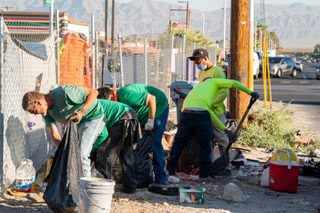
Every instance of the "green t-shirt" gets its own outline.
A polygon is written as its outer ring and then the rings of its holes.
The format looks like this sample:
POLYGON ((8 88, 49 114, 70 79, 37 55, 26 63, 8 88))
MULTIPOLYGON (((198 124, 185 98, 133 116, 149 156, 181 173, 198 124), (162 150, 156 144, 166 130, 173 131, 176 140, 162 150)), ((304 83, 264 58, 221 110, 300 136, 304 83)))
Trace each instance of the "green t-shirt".
POLYGON ((131 84, 131 85, 118 89, 117 92, 118 101, 126 104, 133 108, 136 112, 139 122, 143 123, 148 121, 149 108, 146 102, 148 93, 156 97, 156 108, 155 119, 159 117, 164 111, 166 108, 168 104, 168 100, 164 92, 161 91, 161 90, 149 85, 145 84, 131 84))
MULTIPOLYGON (((55 123, 55 121, 60 123, 65 124, 70 116, 84 105, 87 97, 87 90, 86 88, 69 85, 70 86, 61 86, 50 91, 52 95, 53 99, 53 103, 52 108, 48 109, 47 114, 44 118, 47 127, 49 127, 55 123)), ((96 99, 95 101, 86 112, 86 115, 81 119, 80 123, 97 119, 103 117, 103 110, 101 105, 96 99)))
POLYGON ((188 94, 186 98, 183 103, 182 111, 187 108, 198 108, 206 110, 210 112, 211 118, 214 124, 215 123, 221 130, 225 130, 225 125, 220 121, 215 113, 211 109, 212 105, 217 97, 220 89, 225 88, 235 88, 240 90, 250 95, 252 91, 246 87, 241 83, 239 81, 233 80, 213 78, 212 79, 208 79, 202 83, 195 86, 188 94))
MULTIPOLYGON (((224 103, 224 101, 228 95, 228 88, 221 88, 223 89, 219 90, 218 95, 211 107, 212 111, 218 116, 222 115, 226 111, 226 107, 224 103)), ((201 71, 200 70, 199 76, 199 80, 200 84, 204 79, 208 77, 214 78, 218 78, 225 79, 226 77, 225 73, 223 71, 220 67, 216 66, 212 66, 209 70, 201 71)))
POLYGON ((100 144, 106 140, 109 135, 108 129, 114 125, 126 111, 128 111, 132 108, 127 105, 122 103, 107 100, 103 99, 98 99, 98 100, 102 106, 102 107, 104 111, 104 115, 106 119, 106 124, 101 133, 96 140, 94 145, 94 149, 97 149, 100 145, 100 144))

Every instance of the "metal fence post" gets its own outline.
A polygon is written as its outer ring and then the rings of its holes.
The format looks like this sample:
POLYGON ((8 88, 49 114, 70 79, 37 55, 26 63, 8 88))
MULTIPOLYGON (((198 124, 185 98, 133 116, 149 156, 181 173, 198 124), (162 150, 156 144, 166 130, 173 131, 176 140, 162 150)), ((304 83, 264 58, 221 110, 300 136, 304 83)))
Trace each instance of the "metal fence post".
POLYGON ((57 81, 56 79, 58 86, 60 83, 60 58, 59 54, 60 44, 60 35, 59 37, 60 31, 60 26, 59 15, 59 11, 60 10, 56 9, 56 15, 55 13, 56 19, 56 69, 57 81))
MULTIPOLYGON (((93 45, 94 46, 93 53, 94 57, 93 57, 95 72, 98 72, 99 68, 98 69, 99 65, 99 55, 98 57, 99 49, 99 31, 97 32, 93 32, 95 35, 95 39, 93 45)), ((103 74, 104 70, 102 65, 101 67, 101 82, 95 82, 99 85, 96 86, 99 87, 103 85, 103 74), (98 84, 101 83, 101 85, 98 84)), ((102 60, 101 61, 102 63, 102 60)))
POLYGON ((0 88, 0 157, 1 155, 0 160, 0 192, 4 191, 3 190, 3 178, 4 176, 3 171, 4 165, 3 167, 4 162, 3 164, 4 140, 4 136, 3 131, 4 133, 4 128, 3 121, 4 123, 3 106, 3 83, 4 61, 4 19, 1 15, 0 20, 0 83, 1 81, 0 88))
POLYGON ((183 38, 182 51, 182 80, 186 80, 186 36, 187 35, 183 34, 183 38))
POLYGON ((145 38, 144 41, 144 59, 145 65, 144 63, 145 67, 144 65, 145 71, 145 84, 148 84, 148 69, 147 58, 148 60, 147 53, 147 38, 145 38))
POLYGON ((118 39, 119 55, 120 65, 121 83, 121 87, 124 87, 124 80, 123 65, 122 51, 121 42, 121 36, 122 35, 118 34, 118 39))
POLYGON ((95 24, 94 26, 95 21, 94 18, 95 18, 93 14, 91 14, 91 42, 92 46, 91 44, 92 52, 92 63, 91 67, 92 71, 92 86, 93 88, 97 88, 96 83, 96 78, 95 80, 96 76, 95 61, 95 47, 94 45, 96 40, 95 35, 95 24))

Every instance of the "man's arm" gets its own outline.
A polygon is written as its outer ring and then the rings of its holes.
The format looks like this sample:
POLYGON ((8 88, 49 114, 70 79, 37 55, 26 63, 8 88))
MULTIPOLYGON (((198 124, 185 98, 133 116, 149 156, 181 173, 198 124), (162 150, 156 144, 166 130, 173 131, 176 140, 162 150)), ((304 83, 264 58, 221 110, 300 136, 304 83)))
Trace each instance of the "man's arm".
POLYGON ((60 135, 56 125, 54 124, 49 127, 53 141, 54 145, 57 147, 58 147, 62 139, 60 135))
POLYGON ((149 119, 153 119, 155 118, 156 108, 156 100, 155 96, 154 96, 149 93, 148 92, 146 103, 147 104, 149 109, 149 113, 148 117, 149 119))
POLYGON ((148 117, 148 121, 145 126, 145 130, 153 130, 154 126, 154 122, 156 110, 156 97, 154 96, 149 93, 148 93, 146 101, 147 106, 148 104, 149 112, 148 117))
POLYGON ((212 110, 213 109, 209 109, 210 116, 212 121, 219 129, 224 130, 226 129, 226 127, 221 121, 215 114, 212 110))
POLYGON ((226 99, 228 95, 228 89, 226 88, 222 88, 220 89, 219 90, 217 96, 214 100, 212 104, 213 106, 221 103, 224 102, 225 98, 226 99))
POLYGON ((81 118, 86 115, 86 112, 94 102, 96 100, 99 93, 97 90, 91 88, 87 88, 86 100, 85 100, 84 104, 81 109, 80 109, 72 115, 70 119, 76 122, 80 122, 81 118))

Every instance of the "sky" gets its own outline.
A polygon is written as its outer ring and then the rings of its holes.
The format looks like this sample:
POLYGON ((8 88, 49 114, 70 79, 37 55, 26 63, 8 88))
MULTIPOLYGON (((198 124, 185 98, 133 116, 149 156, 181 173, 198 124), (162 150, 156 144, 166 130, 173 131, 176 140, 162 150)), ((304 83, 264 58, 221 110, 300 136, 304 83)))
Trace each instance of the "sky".
MULTIPOLYGON (((188 0, 190 9, 194 9, 202 11, 211 11, 215 10, 220 9, 225 6, 224 5, 224 0, 188 0)), ((320 6, 320 0, 258 0, 254 0, 255 3, 260 3, 261 1, 265 1, 266 4, 285 4, 302 3, 312 5, 316 5, 320 6)), ((175 4, 179 4, 178 1, 180 0, 155 0, 158 1, 167 2, 175 4)), ((130 0, 117 0, 117 2, 125 3, 130 2, 132 1, 130 0)), ((229 8, 231 3, 230 4, 231 0, 226 0, 227 8, 229 8)))

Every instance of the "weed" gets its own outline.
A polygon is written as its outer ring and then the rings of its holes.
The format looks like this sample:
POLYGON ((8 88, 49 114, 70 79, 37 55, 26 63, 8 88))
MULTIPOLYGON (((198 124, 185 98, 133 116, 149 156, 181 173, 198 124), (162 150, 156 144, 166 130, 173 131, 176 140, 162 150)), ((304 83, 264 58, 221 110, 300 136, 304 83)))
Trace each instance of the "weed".
POLYGON ((258 109, 252 112, 249 116, 248 125, 242 129, 241 134, 241 144, 251 147, 258 147, 262 148, 271 149, 287 148, 292 147, 294 142, 295 130, 293 126, 293 119, 294 111, 287 109, 286 105, 279 109, 271 110, 263 108, 258 109))

